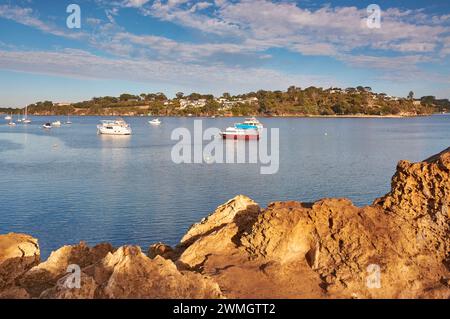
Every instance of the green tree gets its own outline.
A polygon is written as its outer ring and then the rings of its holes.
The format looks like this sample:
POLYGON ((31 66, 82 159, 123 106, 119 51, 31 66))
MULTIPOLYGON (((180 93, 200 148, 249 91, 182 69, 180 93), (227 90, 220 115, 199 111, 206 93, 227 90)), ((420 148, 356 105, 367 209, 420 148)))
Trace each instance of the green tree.
POLYGON ((120 95, 119 99, 122 101, 127 101, 135 99, 137 99, 137 96, 131 94, 125 93, 124 93, 120 95))

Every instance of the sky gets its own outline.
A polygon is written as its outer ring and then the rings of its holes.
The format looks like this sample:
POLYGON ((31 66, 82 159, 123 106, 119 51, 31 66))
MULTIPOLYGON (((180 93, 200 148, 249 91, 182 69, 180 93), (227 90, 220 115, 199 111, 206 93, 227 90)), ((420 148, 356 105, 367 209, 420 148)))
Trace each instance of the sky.
POLYGON ((300 87, 340 87, 371 86, 374 91, 405 97, 412 90, 416 96, 433 95, 442 98, 450 98, 450 1, 444 0, 351 1, 231 0, 69 0, 0 0, 0 107, 20 107, 37 101, 74 102, 107 95, 116 96, 125 92, 133 94, 163 92, 170 97, 179 91, 186 92, 212 93, 218 96, 225 92, 236 94, 259 90, 283 90, 292 85, 300 87), (71 3, 80 7, 80 28, 70 28, 66 21, 77 22, 66 9, 71 3), (377 14, 367 10, 372 3, 380 7, 380 19, 377 25, 377 14))

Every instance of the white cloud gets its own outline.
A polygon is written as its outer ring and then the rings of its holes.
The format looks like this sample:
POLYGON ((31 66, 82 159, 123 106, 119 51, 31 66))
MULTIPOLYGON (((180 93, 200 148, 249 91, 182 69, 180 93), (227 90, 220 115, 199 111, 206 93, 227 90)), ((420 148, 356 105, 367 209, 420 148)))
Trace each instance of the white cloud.
POLYGON ((317 85, 328 86, 337 84, 335 80, 312 75, 302 75, 290 76, 274 70, 261 68, 252 68, 246 69, 221 66, 204 66, 196 64, 187 64, 174 61, 159 61, 124 59, 110 59, 97 56, 81 50, 65 50, 58 52, 34 51, 0 51, 0 69, 64 76, 78 78, 103 79, 115 79, 154 83, 168 83, 172 85, 189 86, 200 91, 206 91, 210 90, 218 93, 238 87, 240 91, 262 89, 284 88, 290 85, 317 85))
POLYGON ((248 49, 247 43, 260 43, 259 48, 282 47, 308 55, 328 55, 333 56, 345 53, 361 48, 381 49, 386 51, 405 52, 433 52, 441 44, 443 36, 450 32, 448 15, 436 16, 428 16, 420 10, 400 10, 395 8, 386 10, 382 13, 383 20, 381 29, 369 29, 366 24, 367 14, 366 10, 353 7, 334 7, 327 6, 314 10, 303 9, 294 3, 286 2, 274 2, 263 0, 245 0, 236 2, 222 1, 215 1, 216 9, 214 16, 202 14, 188 6, 185 1, 171 1, 165 2, 158 0, 153 2, 151 8, 143 11, 147 15, 195 29, 205 33, 241 39, 244 50, 248 49))
POLYGON ((200 11, 212 6, 214 4, 207 2, 198 2, 193 5, 190 10, 192 12, 200 11))
MULTIPOLYGON (((332 81, 312 76, 294 76, 261 67, 237 66, 242 56, 253 58, 255 63, 276 57, 266 51, 272 48, 282 48, 305 55, 329 56, 351 67, 380 70, 387 78, 424 75, 420 68, 421 63, 435 63, 450 54, 450 15, 430 15, 421 10, 402 10, 393 8, 383 11, 381 29, 368 29, 366 23, 366 10, 353 7, 333 7, 329 5, 316 9, 307 9, 290 1, 274 2, 264 0, 216 1, 160 0, 151 1, 142 0, 110 1, 98 0, 105 10, 109 23, 90 17, 86 25, 94 29, 82 36, 91 47, 117 57, 113 59, 107 59, 84 51, 42 52, 27 53, 22 51, 0 52, 0 67, 32 72, 44 72, 74 76, 117 78, 121 76, 138 81, 156 81, 200 85, 211 87, 273 88, 273 84, 283 86, 291 84, 338 84, 332 81), (132 34, 116 23, 115 18, 124 6, 133 8, 141 14, 180 25, 202 32, 203 43, 184 42, 150 34, 132 34), (220 58, 230 56, 235 57, 236 65, 229 61, 220 58), (29 61, 43 60, 42 65, 31 65, 29 61), (72 62, 64 66, 67 58, 72 62)), ((15 6, 0 5, 0 17, 7 18, 51 34, 62 36, 73 36, 42 21, 34 10, 15 6)))
POLYGON ((67 30, 59 28, 43 21, 39 18, 31 8, 24 8, 16 6, 6 5, 0 5, 0 17, 5 19, 12 20, 23 25, 35 28, 41 31, 46 33, 69 38, 81 38, 85 36, 82 32, 68 32, 67 30))
POLYGON ((130 7, 136 7, 136 8, 140 7, 149 2, 149 0, 126 0, 124 3, 125 6, 130 7))
POLYGON ((171 0, 164 2, 157 0, 148 8, 144 8, 140 11, 146 15, 155 17, 163 20, 181 24, 181 25, 200 30, 205 32, 225 35, 230 34, 235 35, 239 34, 238 26, 228 23, 221 19, 208 16, 209 15, 201 14, 195 10, 191 10, 194 5, 188 6, 188 8, 184 8, 187 1, 183 0, 171 0))
POLYGON ((391 71, 404 71, 408 72, 417 71, 417 64, 424 63, 432 61, 431 59, 420 55, 414 55, 391 57, 376 56, 362 55, 343 55, 338 58, 351 66, 363 68, 372 69, 379 69, 391 71))

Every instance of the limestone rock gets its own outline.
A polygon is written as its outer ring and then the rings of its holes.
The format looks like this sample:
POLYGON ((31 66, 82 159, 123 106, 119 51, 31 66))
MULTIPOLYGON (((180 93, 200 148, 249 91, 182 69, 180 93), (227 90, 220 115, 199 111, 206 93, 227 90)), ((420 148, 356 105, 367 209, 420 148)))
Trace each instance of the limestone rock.
POLYGON ((25 289, 16 286, 13 286, 0 290, 0 299, 27 299, 31 298, 31 297, 25 289))
POLYGON ((102 297, 109 298, 220 298, 222 294, 218 285, 210 279, 203 275, 191 272, 180 272, 172 261, 157 256, 153 259, 148 258, 139 247, 133 246, 125 246, 120 248, 113 254, 108 254, 103 260, 101 265, 97 266, 93 271, 93 275, 97 283, 102 285, 102 297))
POLYGON ((254 201, 247 197, 242 195, 238 195, 226 203, 218 207, 214 213, 205 218, 199 223, 193 225, 182 239, 178 249, 182 251, 178 260, 181 263, 193 268, 201 266, 205 261, 208 255, 217 254, 227 254, 240 245, 239 240, 240 236, 251 229, 251 226, 260 212, 260 207, 254 201))
POLYGON ((161 256, 167 259, 175 259, 176 257, 176 252, 173 248, 168 245, 161 243, 157 243, 150 246, 148 252, 148 256, 153 259, 157 256, 161 256))
POLYGON ((450 148, 422 162, 416 163, 411 163, 407 161, 399 161, 397 171, 392 180, 392 191, 385 196, 375 201, 375 204, 381 206, 398 220, 399 224, 411 226, 401 239, 404 245, 409 250, 409 254, 419 254, 433 256, 444 263, 449 270, 450 267, 450 169, 450 148))
POLYGON ((39 263, 40 257, 40 252, 37 239, 33 238, 30 235, 10 233, 6 235, 0 235, 0 291, 15 284, 15 280, 31 268, 39 263))
POLYGON ((71 273, 59 279, 53 287, 46 290, 41 293, 40 298, 43 299, 93 299, 98 288, 98 286, 94 279, 82 272, 80 274, 80 283, 79 287, 74 285, 74 280, 70 279, 71 273))
POLYGON ((88 266, 96 263, 102 260, 106 255, 108 253, 114 250, 110 244, 106 243, 97 245, 91 248, 85 242, 81 242, 77 245, 69 246, 64 246, 57 250, 51 253, 50 257, 44 262, 30 269, 20 280, 21 286, 26 288, 31 295, 37 297, 44 291, 54 286, 59 279, 67 274, 68 266, 71 265, 76 265, 82 269, 88 266))

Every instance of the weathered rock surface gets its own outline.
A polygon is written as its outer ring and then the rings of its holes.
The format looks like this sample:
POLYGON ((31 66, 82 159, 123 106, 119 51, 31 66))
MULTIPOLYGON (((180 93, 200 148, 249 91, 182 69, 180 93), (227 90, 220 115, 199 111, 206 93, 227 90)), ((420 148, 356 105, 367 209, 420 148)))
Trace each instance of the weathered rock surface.
POLYGON ((242 234, 250 230, 251 226, 260 212, 260 207, 251 199, 243 195, 239 195, 226 203, 218 207, 214 213, 204 219, 199 223, 192 226, 181 240, 180 244, 176 249, 181 252, 178 262, 192 268, 196 268, 201 267, 208 257, 212 255, 227 254, 240 244, 239 239, 242 234))
POLYGON ((107 243, 97 245, 91 248, 87 246, 85 242, 81 242, 77 245, 71 246, 64 246, 52 253, 46 261, 32 268, 19 279, 20 285, 26 289, 33 297, 39 297, 43 291, 52 287, 57 283, 57 281, 67 274, 69 265, 78 265, 81 269, 101 261, 109 252, 113 251, 113 247, 107 243))
POLYGON ((0 297, 25 297, 24 292, 15 287, 16 280, 34 266, 40 263, 40 252, 37 239, 25 234, 15 234, 11 233, 4 235, 0 235, 0 297))
POLYGON ((144 254, 138 246, 123 246, 113 253, 108 253, 102 261, 85 268, 81 274, 81 284, 79 289, 74 289, 67 284, 70 274, 60 279, 55 286, 43 292, 41 297, 48 298, 172 298, 221 298, 222 294, 217 283, 203 275, 192 272, 180 272, 172 261, 157 256, 152 260, 144 254))
POLYGON ((84 244, 63 247, 52 254, 46 262, 36 265, 39 259, 37 241, 25 235, 12 234, 0 236, 0 298, 171 298, 450 298, 450 224, 449 213, 450 191, 450 148, 443 152, 419 163, 400 161, 392 180, 392 191, 365 207, 356 207, 348 199, 323 199, 313 203, 289 202, 274 202, 263 210, 250 198, 240 195, 217 208, 215 212, 191 227, 176 248, 160 243, 150 246, 147 257, 137 246, 125 246, 115 249, 106 243, 91 248, 84 244), (73 288, 70 283, 74 275, 66 272, 69 264, 80 265, 80 288, 73 288))

